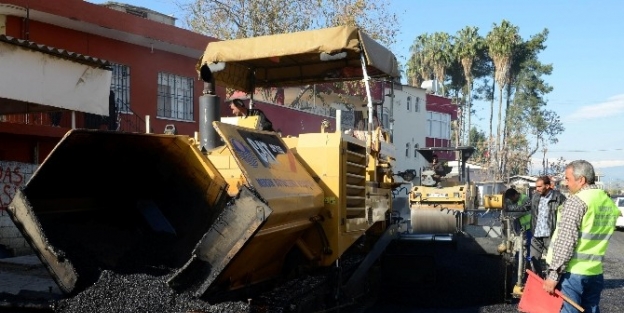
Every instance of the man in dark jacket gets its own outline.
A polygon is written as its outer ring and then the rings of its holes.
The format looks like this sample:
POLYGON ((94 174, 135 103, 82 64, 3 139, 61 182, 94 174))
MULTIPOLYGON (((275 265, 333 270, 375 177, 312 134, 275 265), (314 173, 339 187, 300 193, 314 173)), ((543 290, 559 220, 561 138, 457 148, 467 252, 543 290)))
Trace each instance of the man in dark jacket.
POLYGON ((552 188, 551 181, 548 176, 540 176, 535 183, 536 188, 536 192, 532 198, 531 205, 531 228, 533 231, 533 236, 531 240, 530 251, 531 261, 533 269, 538 275, 543 276, 543 269, 541 261, 543 255, 548 249, 552 235, 555 229, 557 209, 567 198, 558 191, 552 188))
POLYGON ((435 172, 434 179, 436 179, 436 181, 440 181, 440 178, 445 176, 446 175, 446 171, 443 164, 439 162, 438 156, 434 153, 432 157, 431 169, 435 172))
POLYGON ((259 116, 259 122, 261 130, 270 131, 274 131, 272 126, 272 122, 267 118, 263 111, 256 109, 250 109, 245 106, 244 102, 240 99, 234 99, 230 105, 231 110, 232 108, 232 113, 236 116, 241 116, 245 117, 250 116, 259 116))

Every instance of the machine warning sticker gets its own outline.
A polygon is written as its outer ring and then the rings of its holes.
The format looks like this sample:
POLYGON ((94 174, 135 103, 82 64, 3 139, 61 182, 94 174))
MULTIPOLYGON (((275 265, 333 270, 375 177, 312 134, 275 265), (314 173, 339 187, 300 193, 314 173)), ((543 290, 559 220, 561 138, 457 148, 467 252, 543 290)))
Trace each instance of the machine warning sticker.
POLYGON ((233 149, 236 151, 237 155, 247 163, 253 167, 256 168, 258 167, 258 160, 252 152, 242 143, 234 138, 232 138, 231 141, 233 149))
POLYGON ((286 154, 288 150, 283 144, 275 135, 250 132, 243 130, 238 130, 238 131, 242 138, 246 140, 257 158, 267 169, 272 164, 278 163, 277 158, 278 154, 286 154))

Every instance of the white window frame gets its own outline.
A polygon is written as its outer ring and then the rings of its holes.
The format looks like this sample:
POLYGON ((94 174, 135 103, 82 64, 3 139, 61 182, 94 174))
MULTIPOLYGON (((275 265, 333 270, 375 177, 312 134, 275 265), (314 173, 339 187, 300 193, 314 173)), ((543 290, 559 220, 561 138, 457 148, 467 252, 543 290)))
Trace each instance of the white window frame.
POLYGON ((443 139, 450 140, 450 114, 446 113, 432 112, 428 112, 427 117, 427 136, 431 138, 443 139))
POLYGON ((388 109, 384 107, 382 113, 382 117, 381 121, 384 129, 389 129, 390 127, 390 122, 389 109, 388 109))

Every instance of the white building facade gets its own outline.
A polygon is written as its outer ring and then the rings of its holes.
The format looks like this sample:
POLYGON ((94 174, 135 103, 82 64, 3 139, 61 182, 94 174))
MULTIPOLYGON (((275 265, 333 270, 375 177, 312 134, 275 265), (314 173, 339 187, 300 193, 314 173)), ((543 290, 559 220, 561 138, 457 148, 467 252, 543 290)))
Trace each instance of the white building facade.
MULTIPOLYGON (((400 212, 402 216, 406 213, 409 218, 408 201, 408 193, 412 186, 412 183, 418 183, 420 169, 429 164, 415 149, 426 146, 427 127, 426 90, 421 88, 409 86, 400 86, 395 88, 394 93, 394 97, 386 96, 384 103, 384 122, 386 113, 388 117, 388 126, 391 131, 394 145, 396 148, 396 162, 394 168, 395 174, 410 170, 414 170, 416 175, 412 181, 407 182, 404 186, 397 189, 394 193, 393 207, 400 212)), ((391 94, 391 89, 386 89, 385 95, 391 94)), ((398 182, 403 180, 399 177, 394 177, 398 182)))

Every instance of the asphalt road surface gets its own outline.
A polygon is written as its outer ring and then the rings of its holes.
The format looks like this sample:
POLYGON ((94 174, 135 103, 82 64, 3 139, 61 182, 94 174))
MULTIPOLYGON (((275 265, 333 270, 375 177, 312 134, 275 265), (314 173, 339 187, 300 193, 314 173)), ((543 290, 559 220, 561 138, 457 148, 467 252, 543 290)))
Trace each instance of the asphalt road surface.
MULTIPOLYGON (((402 260, 399 262, 412 262, 414 270, 404 270, 400 273, 389 274, 384 270, 384 282, 379 289, 378 295, 370 305, 363 305, 359 312, 374 313, 481 313, 518 312, 518 300, 500 301, 500 288, 501 284, 500 265, 495 258, 470 251, 448 247, 419 247, 419 251, 423 252, 429 249, 429 257, 424 253, 414 254, 411 261, 402 260), (418 268, 426 268, 434 263, 435 270, 418 271, 418 268)), ((612 237, 605 261, 605 287, 602 294, 600 308, 602 313, 624 313, 624 235, 623 231, 616 231, 612 237)), ((405 252, 404 248, 393 248, 405 252)), ((398 264, 390 264, 394 269, 398 264)), ((386 259, 385 263, 392 262, 386 259)))
MULTIPOLYGON (((342 309, 339 312, 378 313, 481 313, 518 312, 517 300, 503 301, 502 265, 498 257, 470 245, 470 241, 465 241, 456 246, 445 244, 424 242, 413 245, 397 243, 391 245, 381 261, 382 266, 378 272, 380 282, 370 296, 363 299, 356 306, 342 309)), ((16 293, 20 289, 29 289, 35 295, 47 294, 52 295, 59 294, 58 289, 47 275, 44 268, 35 263, 39 261, 34 256, 30 258, 13 258, 20 265, 12 265, 8 262, 0 262, 0 289, 4 292, 16 293)), ((624 311, 624 231, 615 231, 605 259, 605 285, 600 306, 602 313, 617 313, 624 311)), ((220 306, 213 306, 205 312, 245 312, 246 303, 226 303, 220 306)), ((83 309, 100 302, 86 299, 88 305, 76 306, 75 311, 69 304, 64 307, 66 312, 81 312, 83 309)), ((139 289, 133 288, 133 292, 118 298, 133 298, 139 289)), ((149 287, 148 293, 154 293, 154 285, 143 284, 149 287)), ((492 246, 497 243, 499 239, 492 239, 492 246)), ((82 298, 76 297, 78 305, 82 298)), ((183 308, 176 306, 174 311, 183 308)), ((1 306, 0 311, 6 312, 1 306)))

